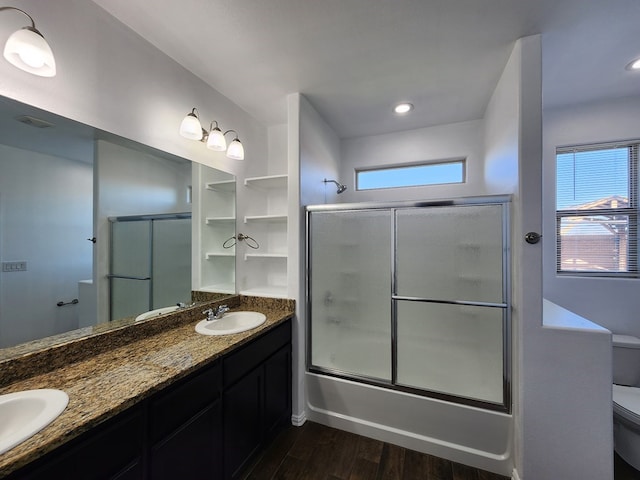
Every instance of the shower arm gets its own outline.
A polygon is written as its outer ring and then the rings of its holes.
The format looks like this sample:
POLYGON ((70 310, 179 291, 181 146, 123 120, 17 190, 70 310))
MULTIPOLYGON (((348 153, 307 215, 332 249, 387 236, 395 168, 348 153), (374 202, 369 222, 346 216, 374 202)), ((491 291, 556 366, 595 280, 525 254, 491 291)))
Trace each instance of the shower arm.
POLYGON ((324 178, 324 182, 325 184, 329 182, 335 183, 337 187, 337 194, 343 193, 347 188, 347 186, 343 184, 340 184, 338 181, 324 178))

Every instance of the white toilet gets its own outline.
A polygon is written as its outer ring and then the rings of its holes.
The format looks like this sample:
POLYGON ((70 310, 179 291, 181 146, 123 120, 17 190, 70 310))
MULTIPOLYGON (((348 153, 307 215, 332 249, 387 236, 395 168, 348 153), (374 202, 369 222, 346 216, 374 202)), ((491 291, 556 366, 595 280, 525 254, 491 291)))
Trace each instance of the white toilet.
POLYGON ((613 352, 613 406, 614 440, 615 450, 625 461, 636 469, 640 471, 640 338, 632 336, 612 334, 613 352))

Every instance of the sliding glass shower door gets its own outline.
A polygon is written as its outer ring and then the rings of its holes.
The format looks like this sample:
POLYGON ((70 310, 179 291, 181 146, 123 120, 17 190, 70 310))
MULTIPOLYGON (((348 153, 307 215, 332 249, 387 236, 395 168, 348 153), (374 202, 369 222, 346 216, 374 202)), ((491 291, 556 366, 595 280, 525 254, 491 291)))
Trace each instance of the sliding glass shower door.
POLYGON ((505 370, 503 346, 506 302, 504 217, 503 206, 499 204, 402 209, 396 210, 396 260, 394 301, 396 310, 397 352, 397 384, 483 401, 499 403, 503 402, 503 374, 505 370))
POLYGON ((311 363, 317 367, 338 371, 352 375, 390 381, 391 377, 391 292, 389 288, 391 260, 391 211, 372 211, 316 212, 308 228, 313 239, 310 268, 312 275, 310 287, 314 320, 311 326, 312 343, 311 350, 311 363))
POLYGON ((499 410, 509 410, 509 362, 508 197, 486 197, 480 199, 386 206, 364 205, 362 209, 334 206, 307 207, 309 345, 308 364, 311 371, 350 378, 396 389, 499 410))

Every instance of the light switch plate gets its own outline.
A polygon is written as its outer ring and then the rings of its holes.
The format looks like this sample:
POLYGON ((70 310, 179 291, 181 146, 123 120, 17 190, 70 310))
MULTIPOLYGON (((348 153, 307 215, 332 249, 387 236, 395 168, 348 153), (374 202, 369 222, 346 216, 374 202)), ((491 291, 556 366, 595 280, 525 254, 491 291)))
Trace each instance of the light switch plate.
POLYGON ((2 262, 2 272, 14 272, 27 271, 27 262, 25 261, 13 261, 11 262, 2 262))

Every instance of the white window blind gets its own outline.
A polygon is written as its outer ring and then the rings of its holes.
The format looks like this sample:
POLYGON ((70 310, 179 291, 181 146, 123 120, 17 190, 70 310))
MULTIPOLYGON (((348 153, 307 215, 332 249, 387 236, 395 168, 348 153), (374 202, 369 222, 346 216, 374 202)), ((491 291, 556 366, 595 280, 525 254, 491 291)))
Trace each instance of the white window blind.
POLYGON ((557 246, 556 264, 558 273, 579 275, 622 276, 638 276, 637 258, 638 240, 638 141, 631 142, 600 144, 556 149, 556 212, 557 246))

